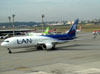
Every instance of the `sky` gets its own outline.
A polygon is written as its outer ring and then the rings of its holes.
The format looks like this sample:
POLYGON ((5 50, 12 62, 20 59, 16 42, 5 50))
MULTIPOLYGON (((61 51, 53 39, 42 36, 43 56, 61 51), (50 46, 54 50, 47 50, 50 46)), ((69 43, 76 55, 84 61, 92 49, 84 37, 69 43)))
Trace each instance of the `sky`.
POLYGON ((10 16, 12 21, 12 16, 13 14, 17 15, 15 17, 15 21, 29 22, 32 21, 37 22, 41 22, 41 15, 43 14, 45 15, 44 20, 45 21, 59 21, 74 20, 77 18, 79 18, 81 20, 96 19, 100 19, 100 0, 0 0, 0 22, 8 22, 8 16, 10 16))

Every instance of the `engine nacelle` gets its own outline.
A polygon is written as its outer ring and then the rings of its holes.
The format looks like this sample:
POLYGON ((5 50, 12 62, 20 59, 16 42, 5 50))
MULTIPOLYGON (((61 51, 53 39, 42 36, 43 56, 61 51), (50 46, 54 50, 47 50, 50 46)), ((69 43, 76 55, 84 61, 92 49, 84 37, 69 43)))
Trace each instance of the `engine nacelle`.
POLYGON ((48 43, 44 44, 43 43, 42 48, 43 50, 47 50, 52 49, 53 45, 54 44, 48 43))

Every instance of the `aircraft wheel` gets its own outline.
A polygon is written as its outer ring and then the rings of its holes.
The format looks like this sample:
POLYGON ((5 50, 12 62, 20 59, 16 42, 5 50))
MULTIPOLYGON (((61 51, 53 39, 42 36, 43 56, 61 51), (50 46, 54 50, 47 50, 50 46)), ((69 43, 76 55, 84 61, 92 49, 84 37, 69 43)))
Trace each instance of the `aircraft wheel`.
POLYGON ((52 48, 52 50, 55 50, 55 45, 56 47, 55 43, 52 48))

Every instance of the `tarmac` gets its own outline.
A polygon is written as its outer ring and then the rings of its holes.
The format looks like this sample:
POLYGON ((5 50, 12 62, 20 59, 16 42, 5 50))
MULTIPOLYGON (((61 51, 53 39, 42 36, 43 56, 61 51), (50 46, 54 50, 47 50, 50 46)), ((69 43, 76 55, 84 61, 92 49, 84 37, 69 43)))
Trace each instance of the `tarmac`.
MULTIPOLYGON (((49 51, 37 50, 33 47, 34 48, 30 48, 12 49, 13 54, 9 54, 7 49, 0 46, 0 74, 100 74, 100 35, 98 35, 94 40, 93 38, 94 36, 89 32, 80 32, 78 35, 78 40, 72 41, 64 44, 60 44, 56 46, 56 50, 49 51)), ((1 39, 0 41, 2 41, 1 39)))

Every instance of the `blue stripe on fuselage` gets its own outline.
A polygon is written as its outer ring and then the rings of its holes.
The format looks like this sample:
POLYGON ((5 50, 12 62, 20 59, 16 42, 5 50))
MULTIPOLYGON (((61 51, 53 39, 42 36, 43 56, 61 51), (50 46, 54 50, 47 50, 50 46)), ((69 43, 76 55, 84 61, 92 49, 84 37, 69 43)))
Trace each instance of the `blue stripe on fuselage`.
POLYGON ((71 36, 67 34, 58 34, 54 35, 44 35, 42 36, 48 37, 59 40, 71 40, 77 38, 75 36, 71 36))

